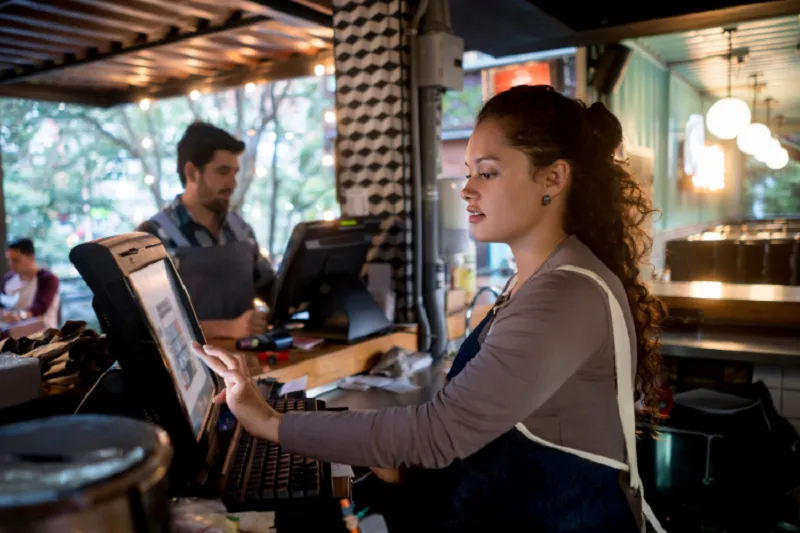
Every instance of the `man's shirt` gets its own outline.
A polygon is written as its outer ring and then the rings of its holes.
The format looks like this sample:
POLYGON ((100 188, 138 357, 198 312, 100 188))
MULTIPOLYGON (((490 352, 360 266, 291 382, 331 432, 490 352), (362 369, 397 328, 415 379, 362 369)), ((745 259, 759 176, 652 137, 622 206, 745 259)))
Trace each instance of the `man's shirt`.
MULTIPOLYGON (((181 195, 178 195, 169 206, 163 210, 189 243, 193 247, 209 247, 227 244, 238 240, 230 224, 230 217, 239 217, 234 213, 229 213, 222 223, 219 240, 204 226, 195 221, 181 201, 181 195)), ((269 260, 260 253, 253 228, 243 220, 239 221, 246 227, 248 238, 254 243, 255 265, 253 276, 253 282, 258 296, 267 303, 271 303, 271 293, 276 277, 275 272, 269 260)), ((164 229, 160 227, 158 223, 151 220, 143 221, 136 229, 157 236, 161 240, 169 254, 174 256, 178 247, 176 243, 164 229)))

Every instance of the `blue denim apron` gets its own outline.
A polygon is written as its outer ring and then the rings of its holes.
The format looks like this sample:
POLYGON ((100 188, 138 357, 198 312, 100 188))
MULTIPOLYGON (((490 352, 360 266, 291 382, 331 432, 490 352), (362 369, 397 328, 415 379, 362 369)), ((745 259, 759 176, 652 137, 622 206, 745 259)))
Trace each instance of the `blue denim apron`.
MULTIPOLYGON (((637 531, 636 521, 620 484, 619 471, 614 469, 532 441, 514 427, 477 452, 452 466, 453 487, 443 529, 461 530, 465 527, 503 523, 524 526, 526 531, 554 533, 579 532, 587 533, 600 532, 633 533, 637 531)), ((493 317, 493 309, 463 343, 447 376, 450 380, 463 370, 467 364, 479 352, 481 334, 493 317)))
MULTIPOLYGON (((622 307, 606 284, 596 273, 570 265, 563 265, 557 269, 570 271, 593 278, 608 297, 614 342, 617 400, 624 435, 627 463, 551 443, 532 434, 521 422, 469 457, 456 461, 443 470, 410 469, 405 488, 398 490, 377 486, 375 491, 384 493, 384 501, 393 500, 393 505, 383 507, 401 527, 389 530, 460 532, 499 530, 499 525, 513 526, 512 530, 541 533, 632 533, 644 530, 644 520, 648 521, 658 533, 666 533, 644 500, 636 461, 634 396, 631 381, 633 357, 622 307), (420 515, 431 517, 427 520, 419 520, 420 515)), ((448 375, 448 380, 459 374, 479 352, 482 340, 491 333, 491 322, 497 310, 504 303, 499 302, 463 343, 448 375)))

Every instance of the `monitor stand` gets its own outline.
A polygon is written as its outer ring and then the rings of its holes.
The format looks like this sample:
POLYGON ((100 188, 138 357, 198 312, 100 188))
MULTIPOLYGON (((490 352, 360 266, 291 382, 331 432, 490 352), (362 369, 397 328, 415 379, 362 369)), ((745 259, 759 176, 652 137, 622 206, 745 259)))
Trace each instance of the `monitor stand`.
POLYGON ((317 334, 327 340, 353 343, 370 336, 391 331, 392 324, 360 279, 347 277, 332 278, 321 284, 310 304, 308 311, 309 317, 305 327, 308 332, 317 334))

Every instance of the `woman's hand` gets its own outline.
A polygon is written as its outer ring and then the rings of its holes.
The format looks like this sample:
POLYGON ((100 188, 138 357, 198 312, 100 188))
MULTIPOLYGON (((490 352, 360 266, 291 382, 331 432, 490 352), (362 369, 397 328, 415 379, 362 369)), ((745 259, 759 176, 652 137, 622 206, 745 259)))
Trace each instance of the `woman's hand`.
POLYGON ((258 389, 249 374, 243 354, 232 354, 219 348, 207 345, 201 346, 195 342, 191 345, 195 353, 218 375, 224 379, 225 387, 214 399, 214 403, 226 403, 247 432, 255 436, 274 442, 278 442, 281 414, 270 407, 262 397, 258 389))

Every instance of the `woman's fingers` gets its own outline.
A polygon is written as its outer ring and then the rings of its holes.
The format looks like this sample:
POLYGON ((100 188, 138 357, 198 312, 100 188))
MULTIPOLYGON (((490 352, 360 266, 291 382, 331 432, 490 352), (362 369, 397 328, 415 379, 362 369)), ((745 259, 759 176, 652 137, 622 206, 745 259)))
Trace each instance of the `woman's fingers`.
POLYGON ((220 348, 210 345, 204 345, 202 348, 205 353, 216 357, 222 361, 229 370, 240 371, 240 364, 236 356, 220 348))
POLYGON ((232 373, 236 373, 236 371, 232 371, 216 354, 208 353, 201 348, 193 347, 195 352, 207 365, 211 369, 220 376, 224 378, 230 378, 232 373))
POLYGON ((227 389, 225 388, 218 394, 214 397, 213 402, 217 404, 226 403, 227 399, 226 395, 226 391, 227 389))

